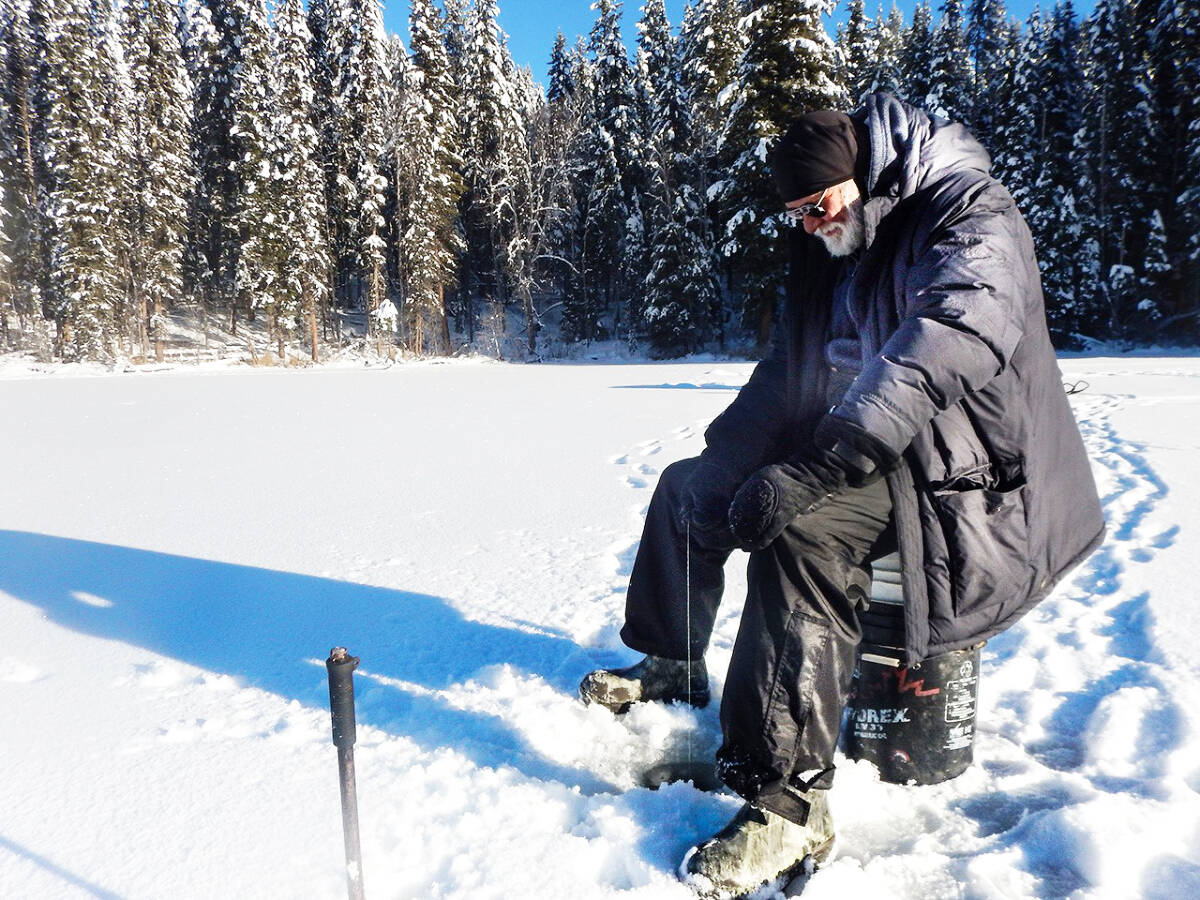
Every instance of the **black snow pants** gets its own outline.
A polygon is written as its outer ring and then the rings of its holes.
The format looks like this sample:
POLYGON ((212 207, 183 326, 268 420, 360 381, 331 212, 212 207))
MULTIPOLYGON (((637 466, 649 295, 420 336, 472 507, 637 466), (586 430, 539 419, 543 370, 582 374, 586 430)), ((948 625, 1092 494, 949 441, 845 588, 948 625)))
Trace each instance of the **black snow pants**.
MULTIPOLYGON (((803 824, 807 816, 806 790, 829 788, 833 773, 833 759, 861 632, 856 611, 869 597, 869 561, 895 551, 890 495, 883 479, 869 486, 844 490, 816 512, 796 518, 772 545, 749 556, 748 592, 726 679, 720 713, 724 741, 717 755, 718 773, 736 792, 760 806, 803 824)), ((723 566, 734 548, 692 538, 690 549, 679 513, 681 490, 698 460, 688 458, 664 469, 650 505, 627 593, 626 623, 620 635, 628 646, 640 652, 680 660, 701 657, 708 645, 724 587, 723 566)))

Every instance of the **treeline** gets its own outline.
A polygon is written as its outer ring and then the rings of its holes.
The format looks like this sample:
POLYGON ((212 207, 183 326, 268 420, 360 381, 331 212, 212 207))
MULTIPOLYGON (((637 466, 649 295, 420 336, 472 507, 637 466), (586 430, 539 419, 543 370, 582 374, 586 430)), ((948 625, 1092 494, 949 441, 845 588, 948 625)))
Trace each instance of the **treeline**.
POLYGON ((834 41, 824 31, 830 0, 694 0, 676 29, 667 20, 662 0, 645 0, 632 55, 619 32, 620 3, 598 0, 591 34, 570 44, 561 34, 553 47, 545 91, 508 54, 495 0, 412 0, 408 47, 386 32, 375 0, 282 0, 270 9, 260 0, 0 0, 0 347, 49 347, 64 359, 162 356, 172 316, 222 317, 234 331, 249 320, 262 321, 279 348, 304 345, 315 360, 326 343, 360 339, 375 352, 447 353, 508 334, 531 355, 553 345, 617 338, 665 355, 766 336, 782 292, 786 228, 766 165, 767 150, 789 119, 808 108, 849 107, 865 92, 883 88, 973 128, 1036 232, 1055 335, 1062 341, 1196 339, 1200 294, 1200 7, 1190 0, 1102 0, 1082 23, 1068 1, 1019 25, 997 0, 946 0, 936 24, 930 6, 869 18, 857 0, 834 41))
POLYGON ((1002 0, 946 0, 936 27, 928 6, 918 7, 907 28, 894 9, 887 19, 866 20, 860 0, 853 0, 839 43, 844 52, 845 77, 853 95, 875 86, 897 91, 935 112, 967 124, 993 155, 994 172, 1012 192, 1035 235, 1052 332, 1061 345, 1078 345, 1088 339, 1195 342, 1200 333, 1200 108, 1200 4, 1192 0, 1098 0, 1091 14, 1080 23, 1069 0, 1044 14, 1036 10, 1022 26, 1007 20, 1002 0))

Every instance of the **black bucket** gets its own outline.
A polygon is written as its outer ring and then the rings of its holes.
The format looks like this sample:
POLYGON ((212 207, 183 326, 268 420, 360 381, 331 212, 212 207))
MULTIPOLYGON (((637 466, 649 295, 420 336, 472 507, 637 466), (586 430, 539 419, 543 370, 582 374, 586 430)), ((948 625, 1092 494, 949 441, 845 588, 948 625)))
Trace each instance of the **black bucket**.
POLYGON ((865 642, 860 646, 848 708, 845 747, 848 758, 870 760, 879 769, 881 780, 901 784, 936 784, 961 774, 972 762, 981 644, 931 657, 913 666, 903 666, 902 651, 891 645, 903 642, 885 637, 898 624, 902 635, 903 607, 872 602, 870 614, 863 614, 866 638, 884 638, 885 642, 865 642))

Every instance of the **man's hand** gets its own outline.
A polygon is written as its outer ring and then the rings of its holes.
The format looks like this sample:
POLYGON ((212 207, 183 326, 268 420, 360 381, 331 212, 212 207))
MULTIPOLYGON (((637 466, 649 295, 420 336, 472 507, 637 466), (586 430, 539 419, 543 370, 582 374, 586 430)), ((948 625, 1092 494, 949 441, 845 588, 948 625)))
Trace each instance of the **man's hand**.
POLYGON ((846 471, 838 461, 825 452, 800 455, 787 462, 765 466, 744 483, 737 492, 728 511, 729 522, 739 546, 746 551, 762 550, 778 537, 793 519, 818 509, 847 485, 846 471))
POLYGON ((833 456, 836 462, 844 468, 849 484, 860 486, 871 483, 895 467, 899 461, 899 456, 887 446, 870 434, 848 420, 830 414, 823 417, 815 430, 813 441, 817 448, 833 456))

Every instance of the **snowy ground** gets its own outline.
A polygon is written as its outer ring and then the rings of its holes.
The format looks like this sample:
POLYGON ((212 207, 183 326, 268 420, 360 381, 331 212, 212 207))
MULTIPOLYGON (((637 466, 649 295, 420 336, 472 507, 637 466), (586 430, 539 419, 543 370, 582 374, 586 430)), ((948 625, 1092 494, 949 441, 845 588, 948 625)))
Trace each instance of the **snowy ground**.
MULTIPOLYGON (((638 708, 623 721, 574 701, 574 684, 588 668, 634 659, 618 642, 625 584, 653 483, 667 462, 699 452, 703 425, 729 402, 751 367, 725 363, 515 366, 465 362, 360 369, 186 371, 100 376, 66 367, 35 378, 0 370, 0 629, 0 689, 6 725, 0 755, 0 892, 5 897, 337 898, 345 893, 336 773, 322 660, 335 643, 360 655, 358 767, 367 895, 373 898, 690 898, 672 872, 683 851, 730 817, 738 801, 680 784, 654 792, 635 787, 636 772, 654 759, 711 753, 717 739, 716 709, 638 708)), ((1065 378, 1088 384, 1074 399, 1111 523, 1108 543, 1037 611, 986 648, 975 765, 955 781, 927 789, 880 785, 866 763, 842 765, 833 795, 842 855, 812 880, 806 898, 1194 897, 1200 889, 1200 637, 1200 475, 1200 359, 1066 359, 1065 378)), ((721 674, 736 630, 743 556, 732 560, 728 602, 708 659, 721 674)))

